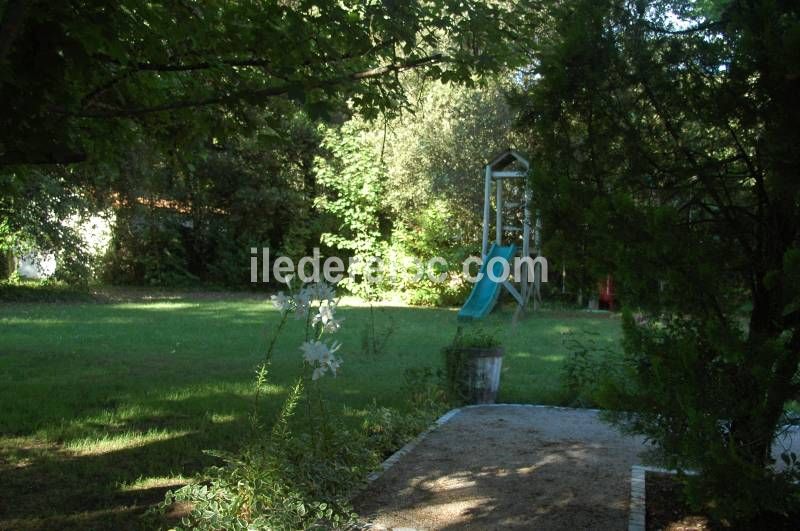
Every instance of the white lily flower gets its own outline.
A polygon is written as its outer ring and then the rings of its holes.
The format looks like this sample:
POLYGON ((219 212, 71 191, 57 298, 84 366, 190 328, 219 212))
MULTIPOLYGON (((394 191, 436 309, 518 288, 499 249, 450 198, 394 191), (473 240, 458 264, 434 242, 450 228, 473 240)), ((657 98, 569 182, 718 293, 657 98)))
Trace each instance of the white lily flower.
POLYGON ((271 296, 270 300, 274 307, 282 314, 286 313, 291 307, 291 298, 286 295, 281 291, 276 294, 271 296))
POLYGON ((336 333, 340 329, 342 320, 332 320, 323 325, 323 330, 327 333, 336 333))
POLYGON ((338 369, 341 364, 341 360, 340 358, 336 358, 332 356, 330 361, 327 364, 327 365, 331 372, 334 376, 335 377, 338 369))
POLYGON ((328 347, 322 341, 307 341, 302 344, 300 348, 303 352, 303 357, 306 362, 313 365, 315 363, 320 363, 328 352, 328 347))
POLYGON ((341 345, 342 344, 338 341, 334 341, 331 345, 329 352, 332 354, 336 352, 340 349, 341 345))
POLYGON ((327 333, 335 333, 341 326, 342 319, 337 320, 334 316, 336 308, 335 303, 327 302, 319 307, 318 313, 313 317, 312 324, 321 323, 324 331, 327 333))
POLYGON ((341 344, 337 342, 332 343, 330 347, 321 341, 314 340, 303 343, 300 348, 303 352, 303 357, 306 362, 314 368, 312 375, 312 380, 318 379, 330 370, 333 375, 336 376, 337 371, 341 364, 342 360, 334 356, 334 353, 339 350, 341 344))
POLYGON ((326 301, 330 304, 335 301, 335 291, 333 287, 324 282, 317 283, 317 296, 318 300, 322 301, 326 301))
POLYGON ((305 318, 308 314, 310 306, 311 300, 308 293, 304 290, 302 290, 294 297, 295 309, 295 317, 298 319, 305 318))
POLYGON ((311 301, 316 301, 332 303, 335 299, 335 291, 331 286, 322 281, 317 283, 307 285, 300 291, 311 301))

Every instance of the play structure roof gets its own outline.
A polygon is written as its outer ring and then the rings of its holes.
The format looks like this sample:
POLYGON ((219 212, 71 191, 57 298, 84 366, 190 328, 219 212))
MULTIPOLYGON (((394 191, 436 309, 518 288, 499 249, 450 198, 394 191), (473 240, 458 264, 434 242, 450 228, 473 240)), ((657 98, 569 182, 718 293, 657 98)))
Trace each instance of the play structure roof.
POLYGON ((516 162, 522 165, 526 169, 530 168, 528 160, 517 151, 510 148, 508 148, 494 157, 488 164, 492 170, 501 170, 511 165, 516 162))

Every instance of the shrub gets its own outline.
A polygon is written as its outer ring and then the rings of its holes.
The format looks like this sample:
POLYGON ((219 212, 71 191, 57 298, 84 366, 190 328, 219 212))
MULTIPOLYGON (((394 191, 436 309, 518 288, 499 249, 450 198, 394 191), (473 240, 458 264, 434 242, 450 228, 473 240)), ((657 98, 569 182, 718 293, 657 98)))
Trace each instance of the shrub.
POLYGON ((329 373, 335 376, 342 360, 335 355, 340 344, 326 342, 324 336, 338 332, 341 321, 336 318, 335 290, 321 283, 304 287, 294 297, 279 293, 272 298, 282 317, 261 365, 257 368, 252 440, 237 454, 214 453, 224 461, 224 465, 208 469, 198 482, 168 494, 160 509, 164 510, 175 502, 190 503, 192 512, 181 521, 188 528, 211 529, 305 529, 322 523, 339 528, 350 521, 353 515, 348 502, 349 494, 378 462, 364 437, 347 430, 340 418, 331 416, 319 380, 329 373), (259 415, 259 399, 267 380, 268 369, 277 338, 291 314, 306 321, 305 340, 302 344, 304 372, 289 394, 271 430, 265 430, 259 415), (305 404, 304 430, 294 430, 289 423, 301 399, 305 404))
POLYGON ((562 342, 568 351, 567 357, 562 368, 562 385, 567 395, 567 400, 570 405, 576 407, 602 407, 605 402, 604 398, 611 386, 620 386, 621 373, 620 361, 621 357, 612 347, 600 345, 597 339, 598 334, 586 331, 579 335, 573 332, 563 333, 562 342))
POLYGON ((375 356, 384 352, 395 329, 395 324, 393 319, 387 317, 381 308, 378 312, 370 299, 369 304, 369 309, 368 320, 363 326, 361 332, 361 348, 363 354, 375 356), (383 317, 382 321, 386 321, 386 325, 378 325, 377 315, 379 312, 383 317))

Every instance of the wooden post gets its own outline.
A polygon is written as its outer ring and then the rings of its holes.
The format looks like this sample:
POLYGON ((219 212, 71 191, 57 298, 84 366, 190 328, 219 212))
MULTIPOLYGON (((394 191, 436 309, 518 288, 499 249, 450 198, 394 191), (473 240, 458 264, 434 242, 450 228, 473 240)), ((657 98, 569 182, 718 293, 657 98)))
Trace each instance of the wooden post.
MULTIPOLYGON (((530 215, 530 209, 531 193, 526 180, 524 191, 524 213, 523 232, 522 257, 526 258, 530 256, 531 222, 530 215)), ((523 263, 521 284, 523 297, 526 305, 529 295, 530 286, 527 261, 523 263)))
POLYGON ((495 204, 496 212, 496 243, 498 246, 502 245, 503 225, 502 213, 503 211, 503 191, 502 189, 503 181, 498 179, 496 182, 496 206, 495 204))
POLYGON ((483 224, 482 247, 482 261, 486 262, 486 258, 488 251, 489 225, 490 209, 492 173, 491 168, 488 164, 485 169, 485 190, 484 205, 483 224))

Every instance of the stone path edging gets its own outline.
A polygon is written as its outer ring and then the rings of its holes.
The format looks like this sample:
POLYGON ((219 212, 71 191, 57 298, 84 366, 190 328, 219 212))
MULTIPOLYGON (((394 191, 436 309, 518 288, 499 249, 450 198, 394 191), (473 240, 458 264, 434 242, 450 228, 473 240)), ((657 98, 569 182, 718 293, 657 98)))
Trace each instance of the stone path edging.
POLYGON ((449 421, 460 412, 462 408, 455 408, 445 413, 430 426, 425 430, 382 462, 379 469, 368 476, 366 481, 368 485, 378 479, 387 471, 392 467, 403 457, 409 453, 431 433, 439 427, 449 421))
MULTIPOLYGON (((651 466, 635 465, 631 467, 631 497, 629 509, 629 520, 628 531, 645 531, 646 527, 646 476, 647 472, 661 473, 666 474, 677 474, 675 470, 651 466)), ((685 471, 687 475, 695 475, 696 471, 685 471)))

